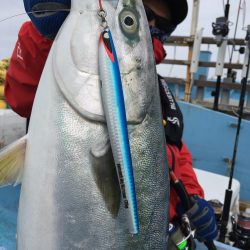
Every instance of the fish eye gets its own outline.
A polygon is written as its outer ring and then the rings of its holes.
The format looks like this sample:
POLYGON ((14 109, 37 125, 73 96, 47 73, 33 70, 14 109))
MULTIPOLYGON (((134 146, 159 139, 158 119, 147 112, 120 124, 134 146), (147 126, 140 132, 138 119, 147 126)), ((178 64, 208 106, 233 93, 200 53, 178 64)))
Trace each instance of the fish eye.
POLYGON ((137 32, 138 31, 138 27, 139 25, 138 20, 135 14, 131 11, 125 10, 120 15, 120 21, 121 27, 124 32, 128 34, 133 34, 137 32))
POLYGON ((134 24, 134 19, 130 16, 126 16, 124 19, 124 24, 129 27, 133 26, 134 24))

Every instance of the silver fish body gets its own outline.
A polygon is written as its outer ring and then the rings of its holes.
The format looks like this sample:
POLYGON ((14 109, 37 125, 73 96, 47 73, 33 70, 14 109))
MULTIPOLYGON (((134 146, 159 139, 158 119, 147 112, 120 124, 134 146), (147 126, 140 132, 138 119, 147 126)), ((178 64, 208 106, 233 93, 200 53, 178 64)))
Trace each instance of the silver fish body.
POLYGON ((18 219, 17 249, 24 250, 104 249, 167 249, 168 179, 168 172, 157 79, 147 22, 141 0, 104 1, 103 5, 108 14, 107 18, 114 38, 120 67, 125 101, 137 199, 140 233, 134 236, 129 233, 128 217, 121 201, 121 195, 111 150, 102 106, 98 68, 98 40, 101 32, 100 21, 98 17, 98 1, 90 0, 72 0, 72 8, 53 45, 40 81, 32 112, 27 144, 18 219), (137 24, 131 28, 131 23, 137 24))

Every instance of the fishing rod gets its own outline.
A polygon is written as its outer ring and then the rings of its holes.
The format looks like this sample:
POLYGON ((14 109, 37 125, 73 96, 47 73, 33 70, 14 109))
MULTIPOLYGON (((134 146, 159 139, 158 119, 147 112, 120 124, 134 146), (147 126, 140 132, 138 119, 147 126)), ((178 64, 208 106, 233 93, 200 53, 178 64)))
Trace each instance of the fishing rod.
MULTIPOLYGON (((235 48, 235 42, 237 31, 239 19, 241 4, 242 0, 240 0, 237 14, 236 22, 235 27, 233 40, 234 42, 232 48, 232 49, 229 60, 229 65, 231 65, 234 51, 236 51, 235 48)), ((227 77, 232 77, 233 75, 232 76, 232 72, 233 74, 232 69, 229 68, 227 72, 227 77)), ((240 53, 242 54, 242 50, 240 47, 239 52, 240 53)), ((244 51, 243 49, 243 53, 244 55, 244 51)))
MULTIPOLYGON (((174 189, 178 195, 183 205, 185 210, 187 211, 193 207, 194 203, 187 191, 181 180, 178 179, 174 173, 172 168, 169 168, 170 176, 171 181, 174 189)), ((217 248, 214 243, 213 240, 205 240, 204 243, 208 249, 209 250, 217 250, 217 248)), ((190 241, 191 249, 195 249, 194 242, 190 241)))
POLYGON ((235 163, 237 154, 239 138, 244 108, 245 98, 245 96, 249 74, 250 62, 250 25, 248 25, 248 28, 246 38, 246 46, 245 57, 242 74, 242 82, 241 80, 242 85, 238 112, 238 121, 236 134, 232 161, 229 182, 228 189, 226 190, 222 215, 220 232, 219 237, 219 241, 224 243, 226 238, 227 228, 230 212, 231 203, 233 191, 232 188, 232 184, 235 166, 235 163))
POLYGON ((218 106, 220 93, 221 83, 221 77, 223 74, 224 64, 226 52, 228 41, 227 37, 229 32, 229 25, 228 20, 230 7, 229 0, 228 0, 226 5, 225 8, 224 15, 225 16, 216 18, 216 22, 212 24, 213 30, 212 32, 215 36, 217 45, 219 48, 216 65, 216 70, 215 74, 217 77, 216 86, 215 91, 212 91, 211 95, 214 96, 214 100, 213 109, 214 110, 218 111, 218 106))

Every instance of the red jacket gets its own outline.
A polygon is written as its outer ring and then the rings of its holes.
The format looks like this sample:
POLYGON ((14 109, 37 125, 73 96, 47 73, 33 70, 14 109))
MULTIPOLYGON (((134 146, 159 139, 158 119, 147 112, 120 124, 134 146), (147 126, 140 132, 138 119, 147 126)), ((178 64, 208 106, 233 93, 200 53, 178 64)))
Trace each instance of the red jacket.
MULTIPOLYGON (((24 23, 19 32, 18 39, 10 62, 10 66, 6 76, 5 87, 5 98, 14 111, 24 117, 30 117, 32 106, 37 87, 42 73, 45 62, 52 44, 52 41, 45 38, 40 35, 31 22, 24 23)), ((177 146, 167 145, 167 153, 169 166, 172 166, 173 156, 175 164, 174 169, 175 174, 183 183, 189 194, 194 194, 204 198, 204 194, 202 189, 198 182, 192 166, 192 157, 184 143, 180 151, 177 146)), ((170 191, 170 220, 176 216, 176 206, 179 202, 178 196, 171 186, 170 191)))
MULTIPOLYGON (((202 198, 204 198, 204 192, 200 185, 198 181, 192 165, 192 158, 191 154, 184 143, 183 142, 181 150, 176 146, 171 145, 167 145, 167 154, 168 162, 169 166, 172 166, 173 160, 174 157, 174 161, 175 165, 173 166, 173 170, 177 178, 181 180, 183 183, 189 195, 197 195, 202 198), (171 152, 172 150, 173 154, 171 152)), ((176 207, 180 200, 174 189, 170 185, 170 209, 169 213, 170 219, 171 220, 177 215, 176 211, 176 207)))
POLYGON ((29 117, 31 113, 32 106, 38 83, 46 60, 50 49, 52 44, 52 41, 42 37, 36 29, 31 22, 25 22, 22 26, 19 32, 17 42, 11 58, 9 68, 7 72, 5 83, 5 92, 4 94, 7 102, 12 109, 20 115, 24 117, 29 117))

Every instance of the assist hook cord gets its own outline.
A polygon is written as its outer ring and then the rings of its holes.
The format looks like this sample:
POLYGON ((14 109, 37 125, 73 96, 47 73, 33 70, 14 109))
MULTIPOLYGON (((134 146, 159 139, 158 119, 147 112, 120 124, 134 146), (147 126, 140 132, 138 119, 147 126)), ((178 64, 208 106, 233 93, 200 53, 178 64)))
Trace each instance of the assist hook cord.
POLYGON ((104 30, 108 29, 108 24, 106 19, 107 15, 106 11, 103 9, 102 0, 98 0, 99 8, 98 15, 101 19, 101 23, 102 21, 101 25, 104 29, 104 30))
MULTIPOLYGON (((25 12, 19 13, 11 16, 5 17, 7 18, 0 19, 0 23, 16 17, 28 14, 40 13, 41 11, 42 10, 38 10, 36 11, 25 12)), ((54 10, 49 9, 48 10, 44 10, 41 12, 70 12, 70 9, 52 9, 54 10)))

